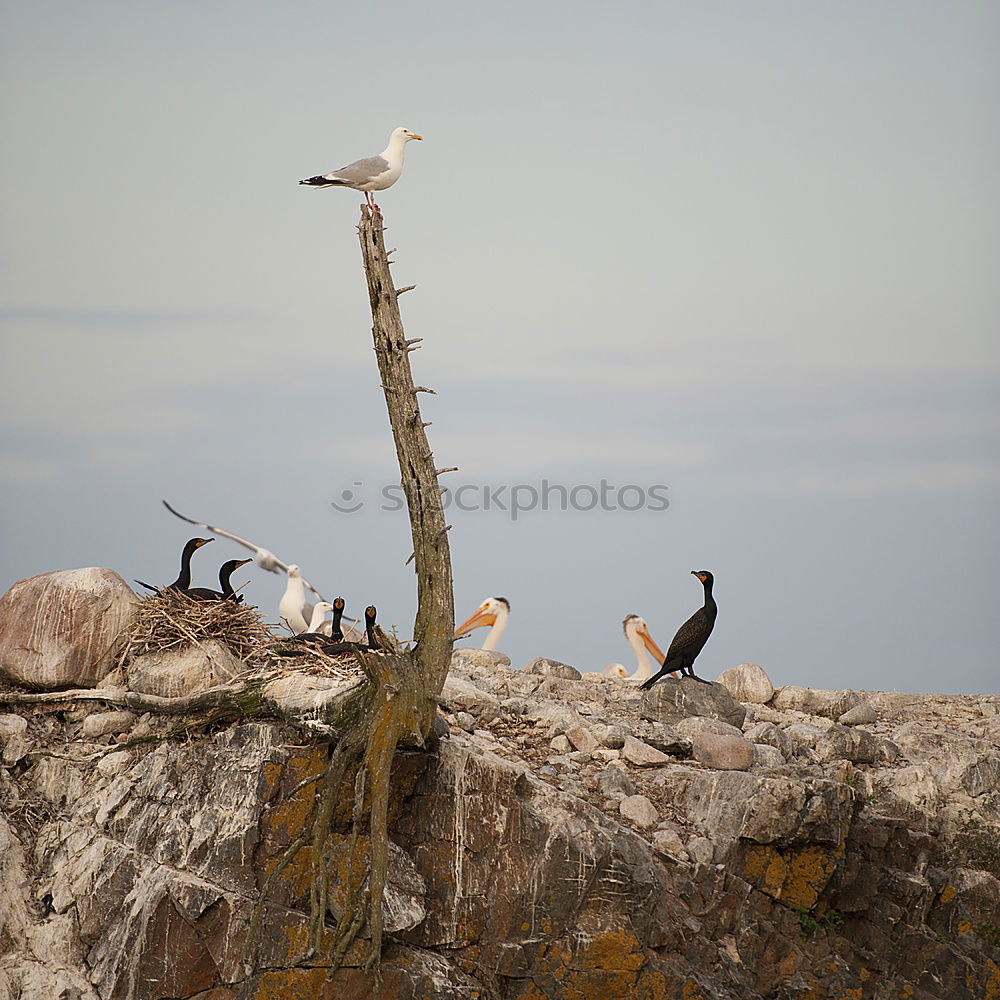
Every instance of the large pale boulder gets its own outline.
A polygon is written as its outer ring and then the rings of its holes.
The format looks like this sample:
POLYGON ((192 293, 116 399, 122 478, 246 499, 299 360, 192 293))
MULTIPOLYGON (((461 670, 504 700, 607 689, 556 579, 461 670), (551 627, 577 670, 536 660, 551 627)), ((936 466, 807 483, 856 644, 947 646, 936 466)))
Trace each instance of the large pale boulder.
POLYGON ((523 668, 524 673, 571 680, 582 680, 582 674, 570 665, 544 657, 537 657, 523 668))
POLYGON ((235 658, 226 645, 215 639, 205 639, 196 645, 185 645, 145 654, 132 660, 127 667, 129 687, 136 692, 167 697, 176 697, 194 694, 228 682, 242 669, 241 661, 235 658))
POLYGON ((112 569, 92 567, 47 573, 17 581, 0 600, 0 678, 37 690, 53 690, 78 687, 92 687, 114 667, 138 608, 138 599, 122 578, 112 569))
POLYGON ((462 647, 453 651, 451 661, 452 668, 461 668, 468 669, 472 668, 491 669, 501 666, 508 668, 511 664, 510 658, 501 652, 474 648, 462 647))
POLYGON ((672 724, 691 716, 700 716, 719 719, 741 729, 746 711, 721 684, 706 683, 690 678, 673 679, 668 678, 657 683, 643 695, 640 705, 640 714, 644 719, 672 724))
POLYGON ((706 732, 694 734, 692 741, 692 755, 694 759, 708 767, 720 770, 747 771, 753 765, 755 757, 753 745, 741 736, 706 732))
POLYGON ((743 703, 766 704, 774 694, 774 688, 767 674, 758 664, 744 663, 728 669, 719 676, 717 682, 727 689, 736 700, 743 703))
POLYGON ((851 689, 833 690, 815 689, 799 686, 786 686, 778 689, 771 700, 771 705, 780 711, 787 711, 791 710, 835 720, 856 707, 865 704, 864 698, 851 689))

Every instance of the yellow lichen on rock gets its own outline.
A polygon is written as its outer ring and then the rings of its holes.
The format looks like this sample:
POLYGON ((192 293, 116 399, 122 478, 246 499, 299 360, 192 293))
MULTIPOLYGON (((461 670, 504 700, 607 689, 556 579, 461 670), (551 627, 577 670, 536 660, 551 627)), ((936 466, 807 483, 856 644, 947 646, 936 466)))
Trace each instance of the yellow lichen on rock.
POLYGON ((812 908, 832 875, 844 850, 844 844, 831 848, 816 845, 782 850, 771 845, 750 845, 743 867, 742 875, 758 889, 792 907, 812 908))

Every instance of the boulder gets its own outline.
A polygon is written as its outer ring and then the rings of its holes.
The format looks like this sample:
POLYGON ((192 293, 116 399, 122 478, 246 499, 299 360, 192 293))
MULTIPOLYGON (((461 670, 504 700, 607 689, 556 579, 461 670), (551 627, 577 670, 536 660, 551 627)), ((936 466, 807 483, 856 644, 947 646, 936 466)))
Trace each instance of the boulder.
POLYGON ((765 744, 776 748, 786 758, 790 755, 792 748, 791 741, 786 733, 773 723, 769 722, 760 722, 748 729, 743 734, 745 739, 754 744, 765 744))
POLYGON ((866 730, 847 727, 838 724, 830 727, 816 742, 815 749, 820 762, 844 759, 856 763, 874 764, 879 757, 879 747, 877 738, 866 730))
POLYGON ((194 694, 228 682, 242 670, 242 663, 234 656, 226 645, 217 639, 204 639, 197 645, 187 644, 144 654, 131 661, 127 666, 129 688, 136 692, 166 697, 176 697, 194 694))
POLYGON ((656 808, 646 796, 639 794, 624 797, 619 806, 619 813, 627 820, 633 823, 641 829, 648 829, 655 825, 659 818, 656 808))
POLYGON ((716 735, 723 735, 742 736, 742 730, 719 719, 694 716, 680 721, 672 728, 681 736, 690 740, 698 733, 712 733, 716 735))
POLYGON ((849 726, 874 724, 878 719, 877 714, 872 706, 865 701, 856 705, 838 717, 837 722, 840 724, 849 726))
POLYGON ((775 747, 768 744, 752 744, 754 753, 754 767, 766 770, 781 767, 786 763, 785 759, 780 750, 775 747))
POLYGON ((734 699, 742 703, 766 704, 774 694, 774 688, 765 671, 758 664, 744 663, 728 669, 719 676, 717 682, 727 689, 734 699))
POLYGON ((20 716, 12 714, 0 714, 0 760, 4 765, 11 766, 15 764, 25 756, 32 744, 27 735, 27 720, 20 716))
POLYGON ((687 852, 676 829, 673 826, 656 830, 651 841, 654 851, 659 855, 686 860, 688 856, 687 852))
POLYGON ((526 665, 523 669, 524 673, 558 678, 570 680, 581 680, 583 675, 570 665, 543 657, 538 657, 526 665))
POLYGON ((691 744, 690 739, 681 735, 670 726, 663 723, 641 720, 636 724, 633 735, 637 738, 663 752, 674 756, 685 757, 690 757, 691 744))
POLYGON ((581 726, 576 726, 566 731, 565 735, 575 750, 590 753, 597 748, 599 744, 596 738, 587 727, 581 726))
POLYGON ((624 739, 627 734, 623 726, 617 725, 609 725, 599 723, 590 728, 601 746, 611 749, 621 749, 624 745, 624 739))
POLYGON ((771 701, 772 706, 781 711, 797 711, 834 720, 838 719, 845 713, 859 705, 864 704, 864 699, 851 689, 835 690, 814 689, 798 686, 785 686, 776 691, 771 701))
POLYGON ((485 689, 471 679, 451 673, 446 679, 438 702, 448 711, 465 711, 479 719, 490 721, 503 715, 499 698, 485 689))
POLYGON ((626 736, 622 753, 625 760, 639 767, 661 766, 670 762, 670 758, 661 751, 631 736, 626 736))
POLYGON ((604 796, 609 796, 615 793, 620 793, 625 796, 635 794, 636 789, 634 783, 620 767, 608 764, 601 772, 598 777, 598 789, 604 796))
POLYGON ((453 651, 451 661, 451 668, 472 668, 493 669, 499 666, 509 667, 511 663, 509 656, 497 651, 462 647, 453 651))
POLYGON ((698 762, 715 769, 720 770, 746 771, 754 764, 754 746, 741 736, 721 735, 710 733, 697 733, 692 740, 692 755, 698 762))
POLYGON ((37 690, 52 690, 93 686, 114 667, 137 612, 138 602, 136 596, 119 575, 111 569, 93 567, 42 574, 16 582, 0 600, 0 678, 37 690))
POLYGON ((990 753, 981 757, 966 768, 961 779, 962 786, 969 795, 975 797, 1000 790, 1000 753, 990 753))
POLYGON ((673 679, 668 678, 659 682, 643 694, 640 704, 640 715, 646 720, 674 724, 682 719, 697 716, 720 719, 738 728, 742 727, 746 711, 725 688, 718 684, 706 683, 690 678, 673 679))
POLYGON ((129 711, 111 711, 95 713, 87 716, 83 723, 82 730, 83 737, 87 739, 97 739, 104 736, 116 734, 124 732, 131 728, 138 716, 129 711))

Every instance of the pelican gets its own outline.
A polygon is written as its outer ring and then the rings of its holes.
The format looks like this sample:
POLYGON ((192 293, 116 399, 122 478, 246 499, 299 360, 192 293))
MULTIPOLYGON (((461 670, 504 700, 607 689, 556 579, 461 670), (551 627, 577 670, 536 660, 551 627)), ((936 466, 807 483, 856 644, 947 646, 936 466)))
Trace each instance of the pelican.
POLYGON ((620 663, 611 663, 606 665, 601 672, 600 676, 609 678, 622 679, 628 679, 629 676, 625 667, 620 663))
POLYGON ((645 681, 652 677, 656 669, 663 663, 664 654, 649 633, 647 625, 643 618, 634 614, 628 614, 622 622, 624 634, 636 657, 637 663, 636 671, 632 674, 630 679, 636 681, 645 681), (650 660, 649 652, 655 657, 655 663, 650 660))
POLYGON ((475 613, 464 622, 456 628, 454 635, 457 639, 479 626, 492 626, 488 635, 480 648, 484 650, 495 650, 506 626, 509 617, 510 607, 509 601, 503 597, 494 597, 485 599, 475 613))

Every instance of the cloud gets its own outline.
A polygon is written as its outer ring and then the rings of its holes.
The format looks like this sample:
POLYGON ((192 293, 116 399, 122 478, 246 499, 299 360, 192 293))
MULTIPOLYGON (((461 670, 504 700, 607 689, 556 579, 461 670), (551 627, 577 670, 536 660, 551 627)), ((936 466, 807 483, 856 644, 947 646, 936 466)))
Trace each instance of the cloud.
POLYGON ((60 476, 60 467, 54 462, 42 459, 7 456, 9 457, 0 457, 0 479, 13 483, 29 486, 47 484, 56 481, 60 476))

